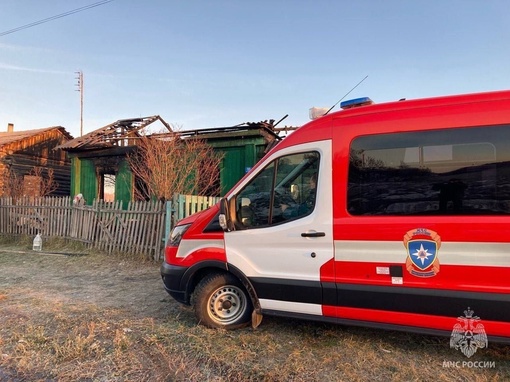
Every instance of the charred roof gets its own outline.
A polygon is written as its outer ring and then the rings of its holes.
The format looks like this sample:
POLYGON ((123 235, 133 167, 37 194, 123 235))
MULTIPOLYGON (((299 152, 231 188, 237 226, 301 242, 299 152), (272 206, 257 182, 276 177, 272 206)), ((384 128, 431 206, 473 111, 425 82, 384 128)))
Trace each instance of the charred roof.
POLYGON ((134 145, 133 139, 142 136, 141 130, 153 123, 159 121, 164 125, 169 132, 172 132, 171 126, 158 115, 153 116, 118 120, 117 121, 60 145, 58 148, 69 151, 70 150, 86 149, 109 148, 117 146, 129 146, 134 145))

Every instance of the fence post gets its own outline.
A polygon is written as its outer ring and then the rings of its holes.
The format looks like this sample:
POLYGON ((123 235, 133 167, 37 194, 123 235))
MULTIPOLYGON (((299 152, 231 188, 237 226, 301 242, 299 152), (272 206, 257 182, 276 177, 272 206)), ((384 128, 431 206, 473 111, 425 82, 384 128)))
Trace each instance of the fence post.
POLYGON ((185 195, 183 195, 175 193, 173 199, 174 213, 172 222, 174 226, 179 220, 180 220, 187 216, 188 216, 188 214, 186 210, 186 199, 185 195))
POLYGON ((166 202, 165 207, 166 211, 165 220, 165 227, 164 236, 162 239, 164 243, 164 245, 173 227, 173 214, 175 210, 173 207, 173 203, 172 200, 170 200, 166 202))

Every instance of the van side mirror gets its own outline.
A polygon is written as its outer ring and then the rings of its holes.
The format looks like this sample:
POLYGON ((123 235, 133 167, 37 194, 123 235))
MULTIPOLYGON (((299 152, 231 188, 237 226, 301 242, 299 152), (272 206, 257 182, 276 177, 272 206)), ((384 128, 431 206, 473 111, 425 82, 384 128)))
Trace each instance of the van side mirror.
POLYGON ((229 232, 235 230, 236 214, 236 196, 234 196, 229 200, 226 198, 222 198, 220 201, 220 206, 219 223, 221 227, 224 231, 229 232))
POLYGON ((229 231, 228 226, 229 228, 228 215, 229 217, 228 210, 228 200, 225 198, 221 198, 220 201, 220 211, 218 219, 219 219, 219 224, 221 228, 225 231, 229 231))

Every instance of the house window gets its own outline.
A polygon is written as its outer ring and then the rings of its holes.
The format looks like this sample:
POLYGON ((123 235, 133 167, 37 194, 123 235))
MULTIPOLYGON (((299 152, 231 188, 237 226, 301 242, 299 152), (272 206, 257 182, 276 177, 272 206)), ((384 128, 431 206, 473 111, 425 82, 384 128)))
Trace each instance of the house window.
POLYGON ((100 184, 100 199, 104 199, 102 200, 109 202, 113 202, 115 199, 115 189, 116 175, 114 174, 103 174, 101 175, 100 184))

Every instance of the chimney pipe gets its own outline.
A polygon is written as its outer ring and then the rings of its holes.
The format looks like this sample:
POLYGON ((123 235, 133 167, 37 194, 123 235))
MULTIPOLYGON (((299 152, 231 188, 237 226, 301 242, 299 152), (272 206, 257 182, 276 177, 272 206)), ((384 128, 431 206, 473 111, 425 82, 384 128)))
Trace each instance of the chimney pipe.
POLYGON ((14 130, 14 124, 12 123, 8 123, 7 130, 7 132, 12 133, 14 130))

